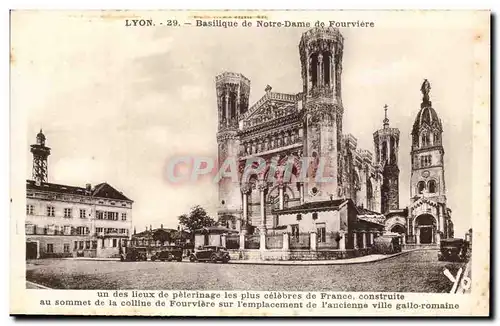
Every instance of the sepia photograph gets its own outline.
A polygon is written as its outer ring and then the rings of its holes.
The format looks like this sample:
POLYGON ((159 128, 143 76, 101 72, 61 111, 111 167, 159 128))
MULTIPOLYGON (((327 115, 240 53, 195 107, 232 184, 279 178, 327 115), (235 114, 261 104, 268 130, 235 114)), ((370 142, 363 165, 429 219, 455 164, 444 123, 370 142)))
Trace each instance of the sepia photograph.
POLYGON ((221 299, 214 314, 263 314, 265 309, 318 310, 317 315, 351 313, 364 309, 376 316, 395 312, 474 315, 474 298, 482 292, 482 313, 489 311, 489 137, 489 114, 489 11, 414 12, 188 11, 11 11, 11 72, 12 156, 19 159, 12 168, 12 226, 11 271, 24 296, 44 296, 24 313, 108 305, 117 310, 138 309, 161 306, 192 309, 216 307, 212 300, 221 299), (420 301, 405 299, 403 294, 416 296, 420 301))

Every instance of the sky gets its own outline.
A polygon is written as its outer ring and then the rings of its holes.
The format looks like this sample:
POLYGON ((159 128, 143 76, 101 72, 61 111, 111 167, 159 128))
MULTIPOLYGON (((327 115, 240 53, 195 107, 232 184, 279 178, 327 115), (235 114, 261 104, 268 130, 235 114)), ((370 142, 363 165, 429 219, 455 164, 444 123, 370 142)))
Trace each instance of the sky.
MULTIPOLYGON (((217 111, 214 78, 223 71, 240 72, 251 80, 250 104, 262 97, 267 84, 272 85, 273 91, 295 94, 302 90, 298 45, 304 28, 272 29, 144 28, 124 28, 123 19, 100 19, 94 16, 53 14, 14 16, 11 48, 12 110, 21 110, 26 113, 25 142, 25 178, 31 178, 31 156, 29 147, 42 127, 52 152, 49 158, 49 182, 79 186, 107 182, 133 200, 133 223, 138 230, 150 225, 177 227, 177 217, 196 205, 204 206, 212 216, 216 216, 217 187, 207 180, 195 184, 173 185, 165 181, 165 168, 169 158, 179 154, 216 156, 217 111)), ((379 28, 359 29, 341 29, 344 39, 342 94, 344 109, 344 133, 350 133, 358 139, 358 147, 373 151, 373 132, 382 127, 383 107, 387 103, 390 125, 401 130, 399 155, 400 171, 400 207, 409 205, 410 154, 410 131, 421 102, 420 86, 425 78, 431 82, 431 101, 443 124, 444 160, 448 202, 455 225, 455 234, 460 237, 471 227, 473 72, 474 67, 473 34, 466 24, 406 24, 403 16, 400 26, 379 22, 379 28)))

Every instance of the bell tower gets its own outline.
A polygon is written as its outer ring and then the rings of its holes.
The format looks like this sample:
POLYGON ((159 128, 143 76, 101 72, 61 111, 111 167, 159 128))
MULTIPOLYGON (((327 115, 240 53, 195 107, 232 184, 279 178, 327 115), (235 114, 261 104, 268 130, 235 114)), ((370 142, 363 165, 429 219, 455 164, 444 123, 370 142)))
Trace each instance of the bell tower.
POLYGON ((337 28, 315 28, 305 32, 302 36, 299 46, 303 87, 303 106, 305 110, 304 119, 304 155, 312 159, 313 168, 308 175, 308 181, 305 185, 305 198, 310 201, 334 199, 342 196, 340 189, 342 185, 342 168, 341 152, 343 107, 341 96, 341 82, 343 43, 343 37, 337 28))
POLYGON ((431 87, 427 79, 425 79, 421 87, 423 97, 420 110, 417 115, 412 129, 411 166, 411 183, 410 194, 413 201, 423 196, 433 198, 438 202, 446 203, 444 169, 444 149, 442 143, 442 135, 443 131, 441 121, 432 105, 429 95, 431 87))
MULTIPOLYGON (((216 89, 218 113, 218 130, 217 134, 218 152, 218 170, 226 160, 235 160, 237 163, 239 152, 239 138, 238 133, 239 127, 239 123, 249 106, 250 84, 250 80, 240 73, 224 72, 216 77, 216 89)), ((239 210, 241 206, 241 194, 239 184, 234 182, 229 178, 222 178, 219 183, 219 212, 233 213, 239 210)))
POLYGON ((383 178, 381 192, 381 212, 385 214, 391 210, 395 210, 399 209, 399 174, 400 172, 398 164, 399 145, 400 133, 399 128, 391 128, 389 124, 389 119, 387 114, 388 106, 384 105, 385 116, 383 123, 383 127, 375 132, 373 135, 376 157, 376 161, 382 169, 383 178))
POLYGON ((33 158, 32 179, 38 184, 45 182, 48 182, 48 157, 50 154, 50 148, 45 146, 45 142, 46 138, 41 129, 40 130, 36 137, 36 144, 31 145, 31 153, 33 154, 33 158))

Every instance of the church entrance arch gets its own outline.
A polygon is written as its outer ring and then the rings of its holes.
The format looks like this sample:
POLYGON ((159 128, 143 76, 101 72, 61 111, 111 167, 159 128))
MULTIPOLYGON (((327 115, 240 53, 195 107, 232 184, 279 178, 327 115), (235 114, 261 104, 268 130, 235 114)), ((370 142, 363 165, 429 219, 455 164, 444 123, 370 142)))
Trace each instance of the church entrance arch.
POLYGON ((418 216, 415 220, 416 235, 418 243, 423 244, 428 244, 435 243, 436 225, 436 221, 435 217, 429 214, 423 214, 418 216))
POLYGON ((395 224, 391 229, 390 232, 401 234, 405 234, 406 232, 405 227, 399 224, 395 224))

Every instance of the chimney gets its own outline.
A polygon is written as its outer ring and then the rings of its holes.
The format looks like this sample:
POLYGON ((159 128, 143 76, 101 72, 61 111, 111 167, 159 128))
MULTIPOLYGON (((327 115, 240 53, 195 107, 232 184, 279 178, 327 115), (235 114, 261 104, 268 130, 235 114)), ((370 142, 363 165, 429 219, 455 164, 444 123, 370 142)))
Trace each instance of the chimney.
POLYGON ((270 85, 267 85, 265 89, 266 94, 267 93, 271 92, 272 88, 270 85))
POLYGON ((161 224, 161 229, 163 229, 163 224, 161 224))
POLYGON ((150 231, 152 231, 152 225, 150 223, 150 231))

